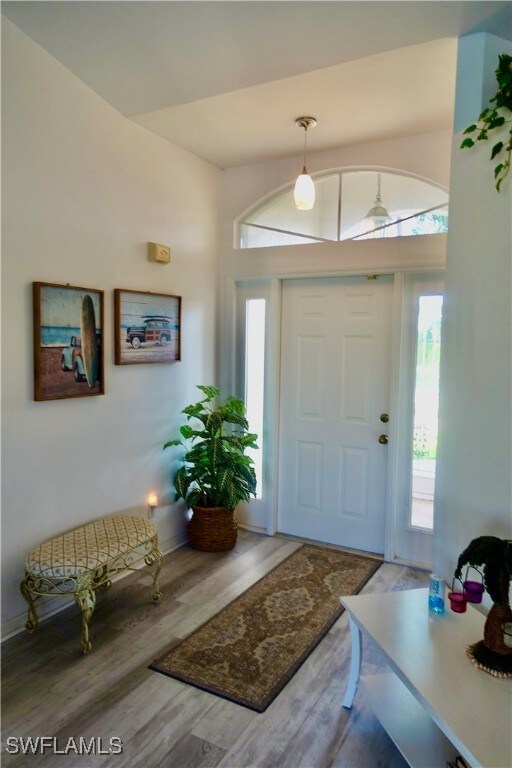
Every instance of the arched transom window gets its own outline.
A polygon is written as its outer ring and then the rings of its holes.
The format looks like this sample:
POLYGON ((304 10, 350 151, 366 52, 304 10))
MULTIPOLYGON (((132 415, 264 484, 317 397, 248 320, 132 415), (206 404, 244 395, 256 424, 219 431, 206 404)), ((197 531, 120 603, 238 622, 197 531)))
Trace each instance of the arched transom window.
POLYGON ((421 179, 387 170, 356 170, 331 172, 314 177, 316 192, 315 207, 310 211, 296 210, 293 197, 293 185, 266 199, 239 219, 239 248, 248 248, 374 238, 437 234, 448 231, 448 193, 440 187, 421 179))

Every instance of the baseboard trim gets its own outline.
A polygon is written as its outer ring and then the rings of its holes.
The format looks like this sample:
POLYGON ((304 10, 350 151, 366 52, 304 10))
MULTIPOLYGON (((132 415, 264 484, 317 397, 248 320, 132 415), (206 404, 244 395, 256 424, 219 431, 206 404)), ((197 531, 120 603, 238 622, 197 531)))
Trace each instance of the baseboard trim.
POLYGON ((238 522, 238 527, 241 529, 260 534, 271 535, 268 532, 267 528, 260 526, 244 524, 238 522))
POLYGON ((391 559, 392 564, 401 565, 407 567, 411 567, 430 572, 432 569, 432 564, 409 559, 396 556, 391 559))

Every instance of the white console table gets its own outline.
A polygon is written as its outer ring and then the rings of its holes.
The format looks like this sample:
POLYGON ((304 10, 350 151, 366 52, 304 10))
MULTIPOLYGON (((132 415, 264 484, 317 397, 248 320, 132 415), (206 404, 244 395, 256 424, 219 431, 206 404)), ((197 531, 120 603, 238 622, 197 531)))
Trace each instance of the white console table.
POLYGON ((447 760, 454 760, 456 754, 462 755, 472 768, 510 768, 512 764, 512 680, 496 678, 473 665, 465 651, 467 646, 482 639, 485 617, 469 604, 467 613, 455 614, 448 609, 441 616, 428 611, 428 589, 416 589, 396 592, 352 596, 340 598, 349 615, 352 643, 351 672, 343 706, 350 708, 359 683, 373 710, 409 764, 417 768, 444 768, 447 760), (361 656, 361 633, 370 638, 380 650, 392 672, 360 678, 361 656))

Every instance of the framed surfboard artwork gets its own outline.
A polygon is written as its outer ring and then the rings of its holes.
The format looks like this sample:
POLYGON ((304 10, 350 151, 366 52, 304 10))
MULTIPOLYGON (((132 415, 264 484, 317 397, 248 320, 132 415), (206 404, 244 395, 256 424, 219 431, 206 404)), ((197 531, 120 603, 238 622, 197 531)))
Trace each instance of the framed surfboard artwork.
POLYGON ((38 401, 90 396, 104 394, 104 345, 103 340, 104 318, 104 292, 100 290, 52 283, 33 282, 34 364, 34 399, 38 401))
POLYGON ((120 365, 150 363, 173 363, 181 360, 181 297, 174 295, 119 289, 114 289, 115 364, 120 365))

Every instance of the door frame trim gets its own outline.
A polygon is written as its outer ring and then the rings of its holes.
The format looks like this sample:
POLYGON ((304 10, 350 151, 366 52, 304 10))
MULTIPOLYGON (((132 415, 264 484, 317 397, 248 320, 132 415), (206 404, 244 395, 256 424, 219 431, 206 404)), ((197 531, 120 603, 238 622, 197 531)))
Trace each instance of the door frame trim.
POLYGON ((391 562, 402 563, 406 562, 421 568, 430 568, 433 530, 414 527, 408 522, 411 501, 412 441, 414 411, 415 363, 416 358, 418 298, 423 295, 444 294, 444 270, 438 271, 424 269, 402 275, 401 315, 401 331, 402 339, 399 366, 395 369, 398 375, 397 394, 400 406, 395 426, 397 433, 397 445, 395 483, 395 495, 393 512, 394 520, 394 535, 391 541, 391 562))
POLYGON ((387 470, 384 546, 384 558, 386 562, 394 562, 394 553, 397 530, 398 512, 398 474, 400 470, 399 464, 398 427, 400 411, 400 396, 399 387, 401 366, 403 361, 403 306, 404 272, 394 272, 392 317, 391 326, 392 337, 390 346, 391 356, 389 391, 389 402, 390 414, 394 414, 389 423, 389 448, 387 470))

